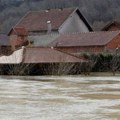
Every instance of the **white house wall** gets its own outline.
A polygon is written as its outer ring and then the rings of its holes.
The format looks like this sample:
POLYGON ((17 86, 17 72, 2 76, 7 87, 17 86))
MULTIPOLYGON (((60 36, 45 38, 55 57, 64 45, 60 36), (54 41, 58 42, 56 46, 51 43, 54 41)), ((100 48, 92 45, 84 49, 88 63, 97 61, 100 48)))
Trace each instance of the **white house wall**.
POLYGON ((67 33, 80 32, 89 32, 89 30, 87 26, 85 24, 81 18, 80 20, 80 18, 76 12, 70 16, 63 24, 59 29, 59 33, 64 34, 62 33, 67 33))

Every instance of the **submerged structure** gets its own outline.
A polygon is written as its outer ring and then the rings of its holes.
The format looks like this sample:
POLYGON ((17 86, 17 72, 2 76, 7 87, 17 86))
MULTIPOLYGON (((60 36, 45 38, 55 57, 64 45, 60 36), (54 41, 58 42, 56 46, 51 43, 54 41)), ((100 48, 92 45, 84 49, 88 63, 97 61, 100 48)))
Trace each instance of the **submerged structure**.
POLYGON ((88 22, 82 14, 78 8, 64 8, 62 9, 55 9, 35 11, 31 11, 26 14, 21 18, 17 24, 12 27, 7 36, 1 34, 0 37, 1 50, 0 51, 0 74, 13 75, 44 75, 44 74, 48 75, 59 74, 57 75, 64 74, 77 74, 81 73, 84 68, 89 69, 89 65, 91 65, 91 62, 79 56, 84 53, 94 54, 103 53, 113 53, 117 54, 120 53, 120 31, 108 31, 113 30, 114 26, 119 24, 113 23, 105 27, 104 31, 98 32, 93 32, 93 30, 88 22), (112 28, 111 30, 111 26, 113 26, 112 28))
POLYGON ((80 73, 80 68, 81 63, 85 63, 88 61, 83 58, 77 57, 75 56, 61 51, 53 48, 42 48, 38 47, 32 48, 28 48, 22 47, 22 49, 17 50, 12 54, 9 56, 4 56, 0 57, 0 68, 1 74, 12 75, 42 75, 47 74, 45 75, 62 74, 70 74, 80 73))

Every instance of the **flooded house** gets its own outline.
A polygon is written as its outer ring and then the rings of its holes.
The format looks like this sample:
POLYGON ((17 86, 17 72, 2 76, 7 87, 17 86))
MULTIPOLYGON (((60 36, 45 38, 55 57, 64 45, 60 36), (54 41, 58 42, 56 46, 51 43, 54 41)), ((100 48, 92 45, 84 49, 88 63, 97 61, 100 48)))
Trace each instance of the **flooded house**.
POLYGON ((71 74, 77 74, 81 72, 80 66, 82 65, 80 64, 84 64, 88 62, 86 59, 74 56, 74 55, 66 53, 66 52, 61 51, 54 48, 43 47, 26 47, 28 48, 23 47, 22 48, 15 51, 10 55, 6 56, 4 55, 0 57, 0 74, 9 75, 50 75, 71 74))
POLYGON ((8 34, 9 39, 8 40, 10 50, 9 51, 13 52, 8 56, 4 56, 0 57, 0 65, 2 66, 0 69, 4 68, 2 72, 6 74, 26 75, 59 74, 67 74, 71 73, 73 74, 77 74, 81 72, 81 63, 88 63, 88 60, 81 57, 81 53, 95 53, 112 52, 116 52, 116 50, 119 50, 120 42, 120 31, 109 31, 93 32, 91 27, 78 8, 64 8, 62 9, 54 9, 48 10, 32 11, 28 12, 14 27, 12 27, 8 34), (11 71, 8 73, 4 72, 6 71, 11 71))
POLYGON ((34 47, 30 48, 26 48, 24 54, 23 64, 27 66, 28 66, 28 70, 27 68, 25 72, 28 72, 26 73, 36 75, 42 74, 43 76, 44 74, 51 75, 59 75, 64 74, 62 75, 71 74, 79 74, 81 71, 80 67, 82 63, 83 64, 87 63, 88 61, 82 57, 77 57, 73 55, 59 50, 52 47, 51 48, 47 47, 34 47))

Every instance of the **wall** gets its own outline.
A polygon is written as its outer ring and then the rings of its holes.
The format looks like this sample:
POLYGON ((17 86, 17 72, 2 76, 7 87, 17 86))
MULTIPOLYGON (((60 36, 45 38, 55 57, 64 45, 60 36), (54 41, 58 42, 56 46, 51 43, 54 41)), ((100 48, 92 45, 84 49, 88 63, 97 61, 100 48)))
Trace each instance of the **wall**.
POLYGON ((12 34, 14 35, 10 35, 10 41, 9 41, 12 48, 12 51, 15 51, 17 46, 20 46, 24 44, 27 40, 28 39, 24 36, 19 36, 12 34))
POLYGON ((67 33, 80 32, 89 32, 89 31, 86 25, 85 24, 80 18, 76 12, 70 16, 65 22, 66 23, 62 23, 64 24, 59 28, 59 33, 67 33))

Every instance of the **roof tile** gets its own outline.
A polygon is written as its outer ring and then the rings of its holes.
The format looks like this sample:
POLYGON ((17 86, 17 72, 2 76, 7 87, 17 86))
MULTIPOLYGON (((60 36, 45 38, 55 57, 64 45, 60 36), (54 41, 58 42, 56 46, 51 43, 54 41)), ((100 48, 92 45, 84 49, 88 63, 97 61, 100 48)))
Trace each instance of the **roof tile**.
POLYGON ((76 63, 81 62, 85 62, 87 61, 81 58, 79 58, 75 56, 62 52, 53 48, 43 48, 35 47, 33 48, 26 48, 25 55, 24 63, 67 63, 65 62, 70 63, 74 63, 72 62, 76 63))

